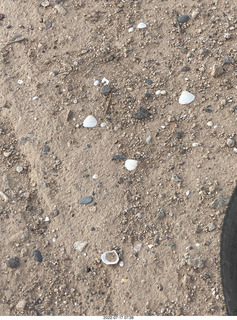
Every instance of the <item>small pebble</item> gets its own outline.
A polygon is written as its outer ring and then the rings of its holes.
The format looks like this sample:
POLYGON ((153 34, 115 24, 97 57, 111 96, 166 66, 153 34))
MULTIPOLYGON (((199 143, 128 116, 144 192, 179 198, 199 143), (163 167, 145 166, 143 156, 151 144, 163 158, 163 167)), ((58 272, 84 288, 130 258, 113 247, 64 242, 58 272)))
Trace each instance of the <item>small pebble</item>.
POLYGON ((224 73, 224 70, 222 66, 219 66, 215 64, 212 66, 211 73, 211 75, 214 77, 218 77, 224 73))
POLYGON ((112 90, 111 87, 106 84, 104 85, 102 86, 104 87, 102 87, 100 92, 105 95, 108 95, 111 91, 112 90))
POLYGON ((165 214, 165 211, 163 209, 159 209, 157 215, 158 219, 160 219, 164 218, 165 214))
POLYGON ((23 80, 20 79, 16 82, 18 82, 18 84, 22 85, 23 84, 23 80))
POLYGON ((208 121, 207 124, 207 126, 212 127, 213 126, 213 122, 212 121, 208 121))
POLYGON ((235 140, 232 138, 228 138, 226 142, 228 147, 233 148, 235 145, 235 140))
POLYGON ((210 232, 216 229, 216 227, 214 223, 212 222, 207 225, 208 229, 209 233, 210 232))
POLYGON ((27 304, 27 301, 26 300, 22 300, 18 302, 16 306, 16 309, 20 312, 24 312, 25 308, 27 304))
POLYGON ((94 174, 92 178, 95 180, 98 179, 98 175, 96 174, 94 174))
POLYGON ((41 263, 43 259, 42 260, 42 256, 40 251, 36 249, 36 250, 33 251, 34 260, 40 262, 41 263))
POLYGON ((180 15, 178 18, 178 22, 181 24, 188 22, 190 18, 188 15, 180 15))
POLYGON ((152 139, 152 136, 148 136, 146 139, 146 143, 150 143, 152 139))
POLYGON ((6 262, 7 266, 11 268, 17 268, 19 266, 20 262, 18 257, 12 257, 14 258, 9 258, 6 262))
POLYGON ((101 125, 99 125, 103 128, 106 127, 107 124, 105 123, 101 123, 101 125))
POLYGON ((54 6, 56 7, 55 8, 60 14, 65 15, 67 14, 67 11, 62 5, 58 4, 54 6))
POLYGON ((94 86, 99 86, 100 83, 99 80, 95 80, 94 82, 94 86))
POLYGON ((143 29, 147 27, 148 26, 144 23, 142 22, 138 24, 137 27, 139 29, 143 29))
POLYGON ((20 173, 24 170, 23 167, 19 166, 17 166, 16 169, 17 172, 20 173))
POLYGON ((124 262, 122 261, 119 262, 120 267, 123 267, 124 266, 124 262))
POLYGON ((42 148, 44 153, 48 153, 50 151, 50 147, 48 145, 44 145, 42 148))
POLYGON ((84 197, 79 200, 79 204, 89 204, 93 201, 93 197, 89 196, 86 196, 84 197))
POLYGON ((134 30, 133 26, 132 28, 131 26, 128 30, 129 33, 133 32, 134 30))
POLYGON ((192 18, 195 19, 198 17, 199 13, 199 11, 193 11, 192 14, 192 18))

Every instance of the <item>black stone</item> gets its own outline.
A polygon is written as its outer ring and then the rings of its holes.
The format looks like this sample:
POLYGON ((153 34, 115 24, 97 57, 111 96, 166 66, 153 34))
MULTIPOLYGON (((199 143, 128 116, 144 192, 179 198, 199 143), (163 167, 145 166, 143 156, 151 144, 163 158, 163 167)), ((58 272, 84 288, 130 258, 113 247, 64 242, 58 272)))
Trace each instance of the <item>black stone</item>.
POLYGON ((105 95, 108 95, 111 91, 112 90, 111 87, 105 84, 106 85, 102 85, 104 86, 102 87, 100 92, 105 95))
POLYGON ((35 260, 39 262, 42 262, 43 259, 42 258, 41 252, 39 250, 35 250, 33 251, 34 259, 35 260))
POLYGON ((147 117, 151 115, 150 112, 142 107, 140 107, 139 111, 133 115, 134 117, 134 118, 138 119, 142 119, 147 117))
POLYGON ((11 268, 17 268, 19 266, 20 262, 18 257, 12 257, 14 258, 9 258, 6 262, 7 266, 11 268))
POLYGON ((114 60, 115 59, 115 55, 113 54, 112 54, 106 58, 106 62, 109 62, 114 60))
POLYGON ((79 204, 89 204, 93 201, 93 197, 89 196, 86 196, 84 197, 79 200, 79 204))
POLYGON ((147 79, 147 82, 149 85, 153 84, 153 81, 149 79, 148 81, 147 79))
POLYGON ((114 155, 112 156, 112 160, 125 160, 126 158, 126 156, 121 154, 122 155, 114 155))
POLYGON ((190 17, 187 15, 182 15, 178 17, 178 21, 181 25, 182 24, 189 21, 190 17))

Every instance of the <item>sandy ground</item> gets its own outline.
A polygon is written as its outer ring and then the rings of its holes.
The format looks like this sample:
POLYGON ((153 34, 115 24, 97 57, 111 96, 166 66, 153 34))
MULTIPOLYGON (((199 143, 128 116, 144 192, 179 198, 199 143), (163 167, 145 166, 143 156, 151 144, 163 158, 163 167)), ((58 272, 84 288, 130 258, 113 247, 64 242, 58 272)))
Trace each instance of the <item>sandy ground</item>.
POLYGON ((0 5, 0 147, 0 221, 0 273, 0 315, 226 315, 221 285, 219 259, 220 235, 226 204, 236 183, 235 173, 237 156, 235 147, 236 127, 237 49, 236 45, 237 9, 233 1, 211 1, 99 0, 30 1, 16 0, 1 0, 0 5), (115 249, 124 265, 107 266, 101 260, 101 253, 115 249), (187 105, 179 104, 179 97, 184 89, 195 95, 195 100, 187 105), (99 121, 95 128, 83 128, 83 121, 90 113, 99 121), (124 167, 125 159, 137 159, 138 165, 134 171, 129 171, 124 167), (189 15, 190 19, 179 28, 173 9, 180 15, 189 15), (101 93, 103 77, 109 80, 110 94, 101 93), (12 268, 5 262, 12 257, 19 257, 19 266, 12 268), (141 107, 149 111, 149 115, 141 119, 134 117, 141 107), (81 252, 74 249, 74 242, 86 242, 86 247, 81 252), (93 196, 92 203, 85 205, 78 203, 84 196, 93 196), (41 252, 42 262, 36 261, 33 255, 35 248, 41 252), (141 21, 147 25, 143 30, 136 27, 141 21), (123 160, 113 159, 113 155, 124 155, 123 160), (94 80, 99 80, 99 86, 94 85, 94 80), (145 141, 151 135, 151 142, 145 141))

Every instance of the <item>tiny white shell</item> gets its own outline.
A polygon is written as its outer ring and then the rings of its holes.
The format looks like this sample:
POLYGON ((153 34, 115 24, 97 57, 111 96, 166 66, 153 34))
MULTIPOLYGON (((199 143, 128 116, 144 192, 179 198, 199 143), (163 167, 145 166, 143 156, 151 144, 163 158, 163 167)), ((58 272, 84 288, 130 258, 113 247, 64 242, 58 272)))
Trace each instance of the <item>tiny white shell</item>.
POLYGON ((102 254, 101 257, 102 262, 103 262, 108 265, 110 265, 117 264, 119 261, 119 257, 116 251, 114 250, 110 251, 107 251, 102 254))
POLYGON ((130 171, 135 170, 137 166, 138 163, 137 160, 129 159, 125 161, 125 168, 130 171))
POLYGON ((147 25, 145 23, 141 22, 137 25, 138 30, 139 29, 143 29, 147 27, 147 25))
POLYGON ((179 103, 182 104, 188 104, 192 102, 193 100, 194 102, 195 96, 193 94, 187 91, 183 91, 181 94, 181 95, 179 99, 179 103))
POLYGON ((94 116, 90 115, 83 121, 83 126, 89 128, 95 127, 97 125, 97 121, 94 116))

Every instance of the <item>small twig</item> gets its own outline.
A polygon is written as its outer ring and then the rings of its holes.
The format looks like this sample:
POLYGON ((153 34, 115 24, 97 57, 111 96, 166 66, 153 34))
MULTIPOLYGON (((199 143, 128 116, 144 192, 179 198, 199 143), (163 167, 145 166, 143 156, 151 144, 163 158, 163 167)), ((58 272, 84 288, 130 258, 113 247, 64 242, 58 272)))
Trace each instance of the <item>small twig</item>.
POLYGON ((111 92, 108 99, 108 101, 107 105, 104 116, 106 116, 107 113, 110 106, 111 100, 111 92))
POLYGON ((19 39, 12 41, 10 41, 3 46, 0 50, 0 51, 7 47, 9 45, 19 42, 28 41, 28 39, 26 38, 21 38, 23 39, 19 39))

